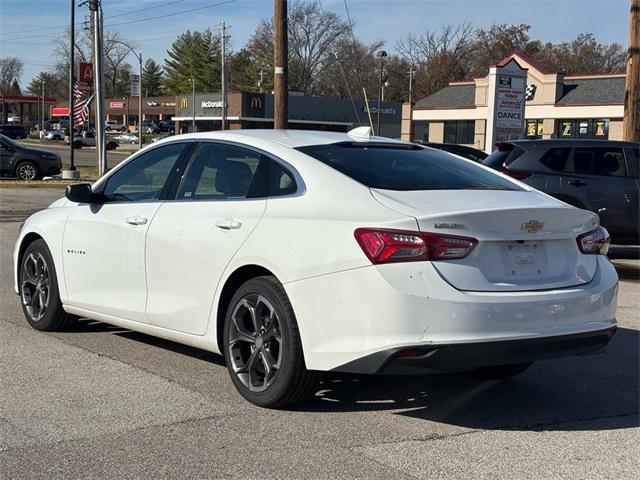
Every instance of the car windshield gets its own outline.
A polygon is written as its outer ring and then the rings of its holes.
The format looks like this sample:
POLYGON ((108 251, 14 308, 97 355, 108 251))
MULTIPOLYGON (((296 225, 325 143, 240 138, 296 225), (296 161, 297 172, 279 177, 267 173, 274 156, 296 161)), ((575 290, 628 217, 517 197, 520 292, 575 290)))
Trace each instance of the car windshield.
POLYGON ((427 190, 522 190, 510 181, 470 162, 442 151, 420 147, 416 145, 350 142, 307 146, 296 149, 330 166, 370 188, 404 191, 427 190))
POLYGON ((4 135, 0 134, 0 139, 3 142, 8 144, 15 148, 19 148, 20 146, 19 144, 12 139, 4 135))

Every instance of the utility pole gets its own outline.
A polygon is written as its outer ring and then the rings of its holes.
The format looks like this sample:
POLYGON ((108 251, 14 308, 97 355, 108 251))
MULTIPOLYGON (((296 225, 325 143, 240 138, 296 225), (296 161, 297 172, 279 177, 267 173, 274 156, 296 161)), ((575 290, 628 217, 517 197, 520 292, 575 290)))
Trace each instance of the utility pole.
POLYGON ((98 170, 99 176, 105 175, 107 168, 106 149, 105 126, 104 124, 105 110, 104 67, 103 48, 103 28, 101 0, 89 0, 89 10, 90 8, 93 27, 94 73, 94 89, 96 105, 95 114, 96 126, 96 146, 98 158, 98 170))
POLYGON ((287 8, 287 0, 274 0, 274 129, 286 129, 288 125, 288 31, 287 8))
POLYGON ((263 93, 264 77, 264 71, 262 68, 260 71, 260 79, 258 85, 258 86, 260 89, 260 93, 263 93))
POLYGON ((63 170, 63 178, 70 179, 78 178, 79 176, 76 171, 74 159, 74 109, 75 105, 74 90, 74 84, 75 78, 74 74, 75 54, 75 0, 70 0, 70 47, 69 70, 69 115, 68 120, 70 157, 70 161, 68 170, 63 170))
POLYGON ((139 74, 138 97, 138 141, 139 151, 142 147, 142 112, 142 79, 143 69, 142 56, 141 52, 138 56, 139 66, 139 74))
POLYGON ((409 94, 408 101, 411 105, 413 102, 413 75, 415 72, 414 67, 412 64, 409 69, 409 94))
POLYGON ((631 0, 627 59, 626 74, 624 116, 623 130, 624 134, 623 138, 627 141, 640 142, 640 0, 631 0))
POLYGON ((221 23, 221 40, 220 38, 221 46, 221 97, 222 101, 221 116, 221 130, 227 130, 227 106, 226 83, 226 47, 226 25, 223 20, 221 23))

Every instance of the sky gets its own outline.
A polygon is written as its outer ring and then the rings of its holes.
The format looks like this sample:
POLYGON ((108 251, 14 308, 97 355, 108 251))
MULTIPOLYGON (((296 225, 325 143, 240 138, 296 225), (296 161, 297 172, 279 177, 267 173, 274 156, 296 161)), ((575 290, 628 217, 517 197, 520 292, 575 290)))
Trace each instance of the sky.
MULTIPOLYGON (((398 41, 411 33, 419 34, 426 29, 435 30, 446 24, 467 22, 478 27, 485 27, 495 23, 529 24, 531 37, 545 41, 560 42, 572 39, 580 32, 592 32, 601 43, 627 43, 629 0, 319 0, 323 8, 334 12, 346 20, 346 3, 353 23, 355 35, 365 41, 384 40, 388 51, 394 51, 398 41)), ((272 15, 273 1, 266 0, 102 0, 105 29, 119 32, 138 47, 144 58, 154 58, 160 62, 176 36, 187 30, 217 29, 223 19, 229 26, 231 49, 241 49, 247 42, 259 21, 272 15)), ((18 56, 26 63, 20 86, 26 87, 33 76, 50 67, 55 61, 52 42, 56 36, 64 32, 70 21, 70 0, 0 0, 0 57, 18 56)), ((88 13, 87 6, 76 7, 76 23, 80 24, 88 13)), ((133 55, 128 63, 135 65, 133 55)))

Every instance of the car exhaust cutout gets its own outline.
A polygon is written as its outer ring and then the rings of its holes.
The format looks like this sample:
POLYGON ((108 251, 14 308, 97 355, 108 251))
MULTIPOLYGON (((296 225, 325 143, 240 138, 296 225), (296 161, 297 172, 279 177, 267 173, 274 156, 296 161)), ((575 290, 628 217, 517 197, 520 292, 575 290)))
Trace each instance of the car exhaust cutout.
POLYGON ((478 242, 475 238, 420 232, 371 228, 357 228, 354 233, 355 238, 365 254, 373 264, 419 261, 430 261, 460 259, 466 257, 473 249, 478 242))
POLYGON ((578 247, 583 254, 607 255, 610 245, 610 237, 608 232, 603 226, 583 234, 577 237, 578 247))

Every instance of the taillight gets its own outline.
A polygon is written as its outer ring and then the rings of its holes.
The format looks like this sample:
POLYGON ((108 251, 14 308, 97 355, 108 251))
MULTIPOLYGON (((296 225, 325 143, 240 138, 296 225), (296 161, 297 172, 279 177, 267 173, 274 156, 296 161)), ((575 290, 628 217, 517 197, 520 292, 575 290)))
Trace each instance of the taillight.
POLYGON ((577 237, 578 247, 583 254, 591 254, 606 255, 608 252, 610 244, 610 237, 608 231, 603 227, 599 227, 599 228, 583 234, 577 237))
POLYGON ((527 178, 532 175, 531 174, 530 172, 519 171, 515 171, 511 170, 506 167, 503 167, 500 172, 511 177, 518 180, 522 180, 527 178))
POLYGON ((361 248, 373 264, 429 260, 446 260, 463 258, 468 255, 477 243, 476 239, 471 238, 410 231, 360 228, 355 230, 354 235, 361 248))

